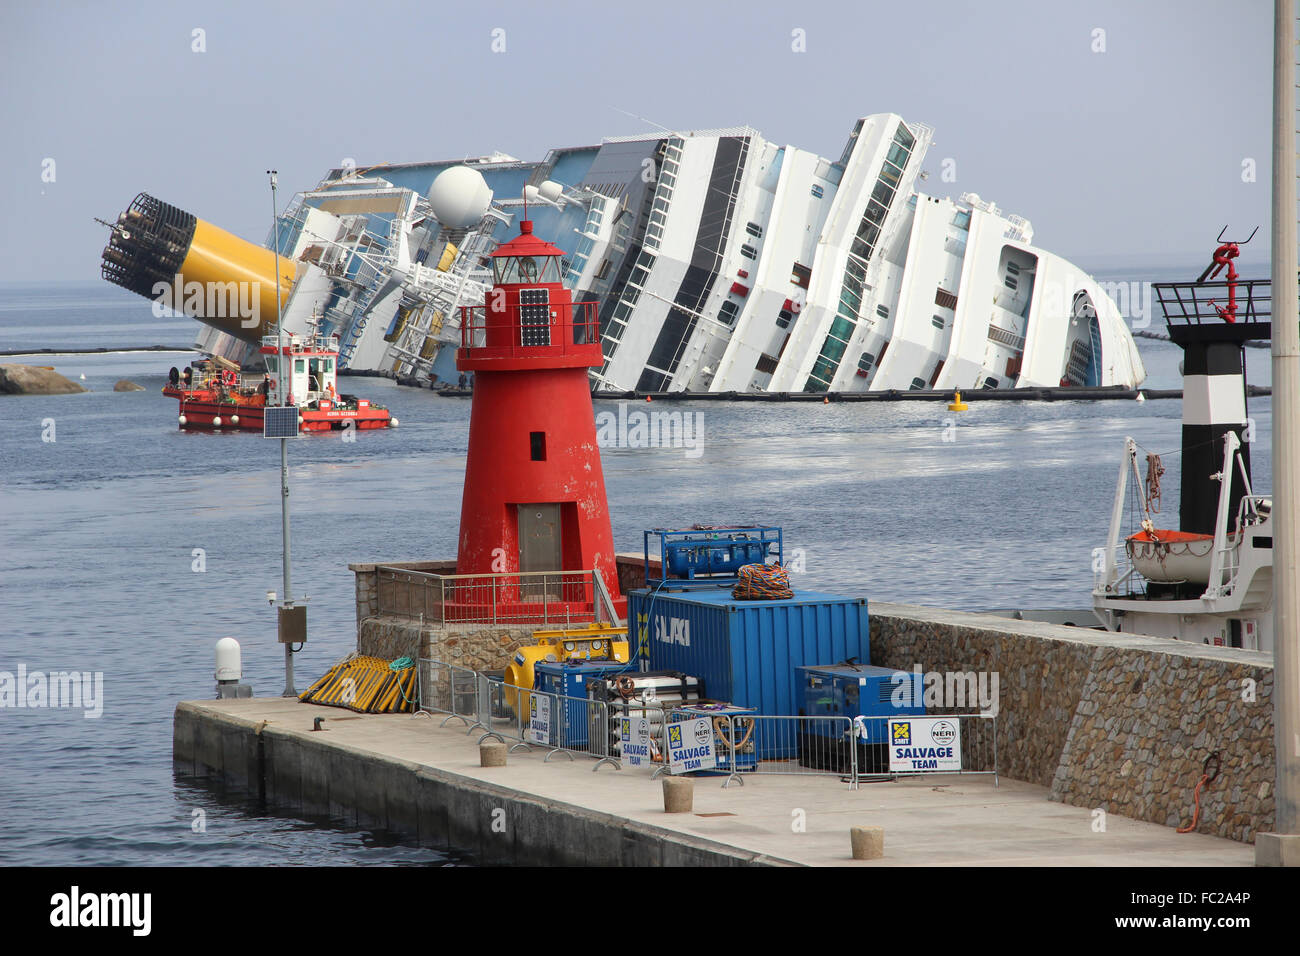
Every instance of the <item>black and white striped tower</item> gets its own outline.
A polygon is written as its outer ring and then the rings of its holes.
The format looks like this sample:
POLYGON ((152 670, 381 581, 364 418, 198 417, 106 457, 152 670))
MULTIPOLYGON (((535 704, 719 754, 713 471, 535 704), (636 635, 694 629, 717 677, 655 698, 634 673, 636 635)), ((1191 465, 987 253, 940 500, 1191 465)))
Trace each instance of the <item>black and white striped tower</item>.
MULTIPOLYGON (((1231 430, 1241 439, 1241 457, 1249 475, 1248 417, 1244 368, 1244 323, 1232 324, 1220 322, 1201 325, 1170 324, 1171 338, 1184 349, 1184 370, 1182 412, 1182 463, 1180 513, 1180 529, 1185 532, 1214 534, 1221 484, 1211 477, 1223 470, 1224 436, 1231 430)), ((1245 491, 1245 484, 1239 471, 1233 467, 1229 515, 1234 514, 1245 491)))

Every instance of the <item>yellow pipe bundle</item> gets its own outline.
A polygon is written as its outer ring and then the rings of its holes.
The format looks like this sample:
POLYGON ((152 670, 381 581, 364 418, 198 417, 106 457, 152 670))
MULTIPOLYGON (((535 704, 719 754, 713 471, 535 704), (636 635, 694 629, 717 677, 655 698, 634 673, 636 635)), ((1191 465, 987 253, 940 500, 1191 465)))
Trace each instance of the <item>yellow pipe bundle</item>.
POLYGON ((381 658, 353 654, 337 663, 299 697, 302 702, 341 707, 361 713, 404 713, 413 711, 416 702, 416 673, 414 664, 409 657, 390 662, 381 658))

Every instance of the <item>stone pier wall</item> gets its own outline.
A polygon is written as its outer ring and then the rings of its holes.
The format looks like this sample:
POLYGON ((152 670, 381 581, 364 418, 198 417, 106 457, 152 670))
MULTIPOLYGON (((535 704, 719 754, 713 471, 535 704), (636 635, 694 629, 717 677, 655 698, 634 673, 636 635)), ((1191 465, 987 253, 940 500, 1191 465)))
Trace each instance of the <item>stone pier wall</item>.
POLYGON ((1000 771, 1014 778, 1051 787, 1051 799, 1174 827, 1191 822, 1194 791, 1208 755, 1218 753, 1221 770, 1217 779, 1203 788, 1198 831, 1252 843, 1255 832, 1272 828, 1274 767, 1272 704, 1273 668, 1270 654, 904 605, 870 604, 872 664, 904 670, 998 673, 999 684, 998 747, 1000 771))

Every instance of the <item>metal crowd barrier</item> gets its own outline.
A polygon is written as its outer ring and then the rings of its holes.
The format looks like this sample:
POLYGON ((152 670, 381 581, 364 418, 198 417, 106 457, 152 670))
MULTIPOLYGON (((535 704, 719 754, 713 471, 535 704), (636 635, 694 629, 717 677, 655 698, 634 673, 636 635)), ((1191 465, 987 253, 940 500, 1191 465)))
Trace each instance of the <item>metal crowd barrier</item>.
POLYGON ((992 775, 995 787, 999 785, 997 755, 997 715, 983 713, 931 714, 922 715, 902 715, 895 717, 859 717, 854 720, 854 736, 858 778, 885 778, 922 774, 992 775), (912 735, 913 720, 924 721, 927 727, 936 720, 953 725, 942 732, 957 745, 944 748, 952 751, 952 757, 936 759, 927 751, 937 742, 924 734, 912 735), (891 746, 894 750, 920 748, 921 754, 892 759, 891 746))
MULTIPOLYGON (((849 744, 853 731, 853 721, 847 717, 828 717, 741 715, 713 716, 715 772, 727 776, 722 786, 727 787, 734 781, 743 785, 746 775, 832 776, 841 778, 852 789, 858 788, 857 749, 849 744)), ((678 713, 684 720, 701 717, 700 712, 689 709, 678 713)))
POLYGON ((701 772, 723 777, 724 788, 751 775, 837 776, 855 790, 863 780, 879 780, 926 773, 992 776, 998 787, 997 716, 982 713, 907 715, 892 717, 800 716, 709 714, 707 709, 640 699, 601 701, 513 687, 500 678, 434 659, 420 658, 417 664, 419 699, 415 716, 444 715, 440 727, 459 719, 470 734, 481 730, 480 743, 490 737, 514 743, 510 751, 543 749, 547 763, 555 755, 596 757, 595 771, 607 764, 621 770, 625 764, 622 743, 623 721, 644 721, 650 754, 642 763, 652 769, 651 778, 670 771, 669 726, 705 718, 712 743, 714 766, 701 772), (930 759, 931 740, 920 741, 921 730, 951 741, 942 759, 930 759), (921 755, 900 758, 891 753, 891 744, 922 749, 921 755), (950 723, 950 728, 931 724, 937 720, 950 723))

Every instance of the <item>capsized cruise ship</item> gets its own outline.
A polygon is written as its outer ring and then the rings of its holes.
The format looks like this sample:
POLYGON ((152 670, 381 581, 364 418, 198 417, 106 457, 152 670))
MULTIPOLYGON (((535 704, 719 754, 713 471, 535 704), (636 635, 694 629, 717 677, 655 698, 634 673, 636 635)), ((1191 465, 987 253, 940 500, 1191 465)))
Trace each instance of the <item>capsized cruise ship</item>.
MULTIPOLYGON (((285 331, 340 336, 340 367, 455 383, 455 350, 461 345, 460 307, 479 305, 492 282, 487 255, 516 232, 526 206, 535 234, 563 250, 564 281, 576 301, 598 304, 604 359, 593 384, 607 390, 829 392, 876 390, 1139 385, 1146 373, 1121 313, 1099 283, 1071 263, 1032 244, 1032 225, 972 193, 945 199, 916 191, 933 130, 890 113, 859 118, 837 160, 771 142, 749 127, 607 138, 597 145, 552 149, 540 163, 498 154, 450 161, 332 169, 313 190, 296 195, 267 238, 267 249, 278 245, 285 331)), ((168 286, 202 324, 196 347, 231 360, 252 364, 262 335, 273 330, 275 298, 254 317, 213 308, 212 296, 179 297, 185 271, 239 259, 229 249, 242 240, 143 193, 118 220, 104 255, 104 277, 155 299, 168 286)), ((229 279, 256 277, 252 266, 229 279)), ((273 285, 277 269, 261 265, 273 285)))

